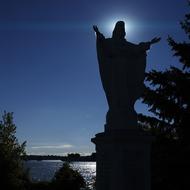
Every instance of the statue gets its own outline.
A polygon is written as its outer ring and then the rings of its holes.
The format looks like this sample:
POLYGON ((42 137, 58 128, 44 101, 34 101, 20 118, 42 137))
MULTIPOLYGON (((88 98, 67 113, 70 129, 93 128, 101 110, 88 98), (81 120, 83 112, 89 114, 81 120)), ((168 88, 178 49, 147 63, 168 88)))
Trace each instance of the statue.
POLYGON ((144 76, 146 64, 146 51, 149 50, 151 45, 160 41, 160 38, 154 38, 149 42, 142 42, 137 45, 127 41, 125 38, 125 23, 122 21, 118 21, 116 24, 112 34, 112 38, 105 38, 103 34, 99 32, 98 26, 92 26, 95 32, 97 37, 96 41, 98 62, 99 64, 99 68, 102 84, 107 100, 109 108, 106 118, 106 130, 113 130, 134 129, 137 125, 137 115, 134 109, 134 105, 136 101, 142 94, 144 86, 144 76))

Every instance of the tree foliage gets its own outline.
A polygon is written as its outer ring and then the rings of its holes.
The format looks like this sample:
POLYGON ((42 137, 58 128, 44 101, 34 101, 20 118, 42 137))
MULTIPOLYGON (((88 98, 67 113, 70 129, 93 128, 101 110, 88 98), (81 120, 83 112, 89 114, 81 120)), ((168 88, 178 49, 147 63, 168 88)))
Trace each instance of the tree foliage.
POLYGON ((9 189, 20 190, 25 189, 27 179, 27 175, 24 169, 23 164, 21 158, 21 156, 25 154, 25 146, 26 142, 25 142, 21 144, 20 145, 15 135, 16 133, 16 127, 13 121, 13 113, 10 113, 4 112, 4 114, 2 117, 2 121, 0 121, 0 186, 6 188, 4 189, 9 189))
POLYGON ((165 71, 159 71, 153 70, 146 74, 146 81, 150 84, 146 86, 145 92, 142 98, 144 103, 149 106, 149 111, 153 113, 155 117, 139 115, 139 120, 141 124, 145 127, 152 129, 156 134, 160 134, 166 137, 180 140, 184 143, 189 143, 188 137, 190 133, 190 127, 188 127, 190 120, 190 57, 190 45, 189 41, 190 37, 190 14, 187 14, 184 21, 180 23, 182 27, 188 35, 188 41, 181 43, 175 42, 175 40, 170 37, 168 38, 168 42, 175 56, 179 57, 180 62, 183 68, 182 69, 172 66, 165 71))
POLYGON ((159 71, 153 70, 146 74, 146 80, 148 84, 146 87, 145 92, 142 98, 143 103, 147 104, 150 112, 152 112, 154 116, 139 114, 139 122, 144 129, 149 131, 156 137, 156 141, 153 143, 152 160, 152 190, 163 189, 171 189, 175 190, 180 189, 180 190, 187 189, 190 185, 189 180, 190 176, 189 174, 190 166, 189 162, 190 158, 190 125, 189 127, 190 119, 190 47, 190 14, 186 14, 183 22, 181 22, 181 26, 187 35, 187 39, 186 42, 176 42, 172 37, 168 36, 168 43, 171 48, 173 55, 178 57, 181 64, 181 68, 173 66, 164 71, 159 71))
POLYGON ((190 91, 187 89, 190 89, 190 73, 187 71, 181 70, 175 67, 171 67, 170 69, 163 72, 154 70, 146 74, 146 80, 150 82, 150 84, 153 88, 147 86, 145 92, 143 96, 143 103, 148 104, 150 110, 156 117, 152 117, 140 115, 139 118, 141 123, 145 124, 145 126, 152 128, 156 135, 161 135, 168 138, 178 139, 179 140, 187 143, 189 140, 190 128, 187 126, 190 121, 190 91))
POLYGON ((74 170, 70 167, 69 163, 65 162, 61 168, 56 172, 53 179, 52 184, 54 188, 54 189, 59 190, 63 189, 68 190, 80 190, 80 188, 85 187, 85 183, 84 179, 80 173, 76 170, 74 170))

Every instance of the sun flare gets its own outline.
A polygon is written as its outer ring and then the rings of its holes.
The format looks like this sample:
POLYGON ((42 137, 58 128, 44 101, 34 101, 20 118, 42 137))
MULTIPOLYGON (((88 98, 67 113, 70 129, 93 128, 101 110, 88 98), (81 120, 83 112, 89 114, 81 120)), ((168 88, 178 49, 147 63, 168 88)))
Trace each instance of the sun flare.
POLYGON ((128 19, 120 18, 114 18, 116 19, 112 19, 107 22, 107 30, 110 34, 111 31, 111 34, 115 26, 115 24, 119 21, 124 21, 125 23, 125 30, 127 34, 130 30, 131 30, 132 26, 130 22, 131 21, 126 20, 128 19))

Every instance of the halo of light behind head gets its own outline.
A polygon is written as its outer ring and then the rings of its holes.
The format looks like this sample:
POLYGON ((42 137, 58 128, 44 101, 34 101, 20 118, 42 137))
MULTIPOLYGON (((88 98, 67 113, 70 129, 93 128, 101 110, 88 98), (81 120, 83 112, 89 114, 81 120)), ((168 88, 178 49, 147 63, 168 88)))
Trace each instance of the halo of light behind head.
POLYGON ((139 26, 140 26, 136 19, 130 15, 124 15, 126 14, 120 15, 118 17, 117 13, 116 15, 111 14, 113 15, 108 16, 105 18, 100 22, 97 23, 99 23, 98 25, 100 30, 105 36, 106 37, 112 37, 112 33, 115 27, 115 24, 119 21, 123 21, 125 24, 125 33, 126 31, 125 39, 130 40, 128 39, 135 41, 137 35, 136 34, 140 31, 139 26))
POLYGON ((122 21, 125 22, 125 28, 126 34, 131 30, 131 26, 129 21, 126 20, 128 19, 118 18, 114 18, 116 19, 111 19, 107 22, 106 29, 108 33, 112 33, 114 29, 115 25, 118 21, 122 21))

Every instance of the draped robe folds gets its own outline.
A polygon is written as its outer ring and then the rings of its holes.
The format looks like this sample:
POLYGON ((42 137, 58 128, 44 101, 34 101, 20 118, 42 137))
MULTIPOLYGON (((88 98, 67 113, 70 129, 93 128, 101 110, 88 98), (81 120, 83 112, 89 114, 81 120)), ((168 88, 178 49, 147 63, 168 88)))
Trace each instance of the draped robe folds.
MULTIPOLYGON (((146 52, 150 47, 150 42, 141 43, 137 45, 129 42, 124 39, 120 39, 120 40, 112 38, 106 38, 100 33, 97 37, 97 54, 101 79, 103 88, 105 92, 109 108, 108 113, 116 111, 120 113, 123 112, 127 113, 134 112, 134 103, 142 94, 144 86, 144 76, 146 64, 146 52)), ((107 122, 108 124, 108 117, 107 122)))

